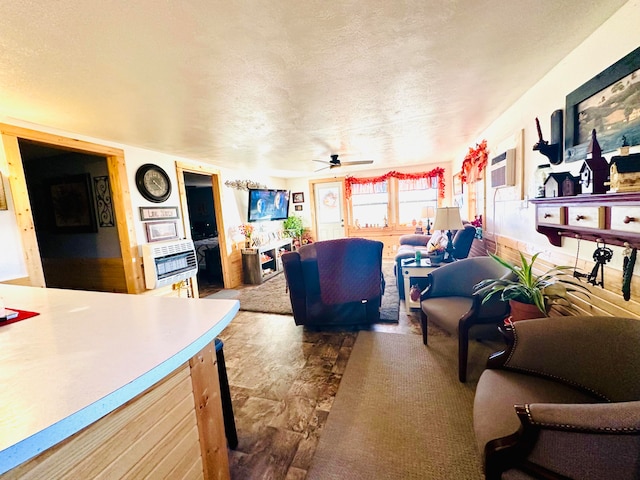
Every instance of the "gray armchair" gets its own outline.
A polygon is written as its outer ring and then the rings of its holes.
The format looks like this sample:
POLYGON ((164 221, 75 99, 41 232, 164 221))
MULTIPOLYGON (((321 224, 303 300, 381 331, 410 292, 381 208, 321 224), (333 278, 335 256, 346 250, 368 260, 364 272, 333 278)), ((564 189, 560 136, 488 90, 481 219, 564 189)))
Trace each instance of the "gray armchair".
POLYGON ((511 339, 509 349, 492 356, 477 385, 474 403, 474 429, 479 449, 483 454, 486 479, 515 479, 534 478, 557 479, 640 479, 640 319, 612 317, 565 316, 515 322, 506 335, 511 339))
POLYGON ((512 275, 510 271, 488 256, 469 258, 443 265, 433 270, 428 277, 428 285, 420 296, 421 306, 420 316, 424 345, 428 343, 427 323, 432 322, 450 333, 458 336, 459 352, 459 381, 466 382, 469 337, 471 328, 482 325, 490 325, 495 334, 497 330, 497 326, 508 315, 508 304, 495 296, 483 304, 483 291, 474 293, 474 286, 484 279, 505 277, 512 275))

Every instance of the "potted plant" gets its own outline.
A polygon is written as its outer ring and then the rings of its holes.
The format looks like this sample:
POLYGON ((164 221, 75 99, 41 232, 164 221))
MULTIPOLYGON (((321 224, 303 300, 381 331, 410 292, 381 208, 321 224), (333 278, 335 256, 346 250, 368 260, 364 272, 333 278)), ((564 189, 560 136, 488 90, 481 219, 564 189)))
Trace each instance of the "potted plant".
POLYGON ((302 217, 298 216, 290 216, 283 221, 283 228, 288 235, 296 241, 299 242, 304 231, 303 221, 302 217))
POLYGON ((512 320, 520 320, 528 318, 537 318, 541 315, 547 317, 552 304, 561 305, 570 309, 574 308, 569 295, 571 293, 583 294, 590 299, 588 288, 574 279, 572 274, 567 271, 572 269, 568 266, 556 266, 539 275, 533 274, 533 266, 540 253, 533 255, 530 262, 520 252, 521 266, 514 265, 496 255, 488 254, 496 261, 510 270, 513 274, 511 278, 489 279, 483 280, 474 287, 476 291, 486 289, 483 303, 495 295, 500 295, 502 300, 510 302, 512 320))

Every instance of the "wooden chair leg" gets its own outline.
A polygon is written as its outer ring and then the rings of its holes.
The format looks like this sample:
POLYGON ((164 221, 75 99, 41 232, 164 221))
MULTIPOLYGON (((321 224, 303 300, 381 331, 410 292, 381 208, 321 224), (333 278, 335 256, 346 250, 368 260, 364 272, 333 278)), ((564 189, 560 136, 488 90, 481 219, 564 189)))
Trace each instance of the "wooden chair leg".
POLYGON ((427 345, 428 341, 427 322, 427 317, 425 313, 421 310, 420 310, 421 330, 422 328, 423 344, 427 345))
POLYGON ((459 351, 459 381, 463 383, 466 382, 467 371, 468 355, 469 332, 468 329, 459 327, 458 331, 459 351))

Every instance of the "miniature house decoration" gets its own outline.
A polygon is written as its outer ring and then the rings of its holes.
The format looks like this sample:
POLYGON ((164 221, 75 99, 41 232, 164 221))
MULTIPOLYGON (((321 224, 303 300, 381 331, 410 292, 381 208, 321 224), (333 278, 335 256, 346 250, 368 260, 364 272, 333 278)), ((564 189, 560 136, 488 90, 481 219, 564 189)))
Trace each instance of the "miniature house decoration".
POLYGON ((545 192, 545 197, 550 198, 554 197, 573 196, 578 194, 580 190, 580 186, 579 179, 568 172, 561 172, 559 173, 550 173, 544 184, 545 192))
POLYGON ((601 149, 596 136, 596 131, 594 128, 591 135, 591 140, 587 150, 587 158, 582 165, 580 173, 581 194, 601 194, 606 192, 606 184, 609 174, 609 165, 601 153, 601 149))
POLYGON ((635 192, 640 191, 640 154, 637 153, 624 156, 616 156, 612 157, 610 165, 610 188, 609 192, 613 193, 620 192, 635 192))

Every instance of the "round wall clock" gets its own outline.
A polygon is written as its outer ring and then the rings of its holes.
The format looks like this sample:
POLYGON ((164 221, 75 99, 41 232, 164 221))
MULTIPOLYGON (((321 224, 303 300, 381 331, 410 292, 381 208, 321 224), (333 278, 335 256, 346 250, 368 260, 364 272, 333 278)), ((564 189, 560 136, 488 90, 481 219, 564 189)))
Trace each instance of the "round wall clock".
POLYGON ((169 177, 165 171, 159 166, 152 164, 144 164, 137 169, 136 176, 136 186, 143 197, 152 202, 157 203, 161 203, 169 198, 171 191, 171 182, 169 177))

